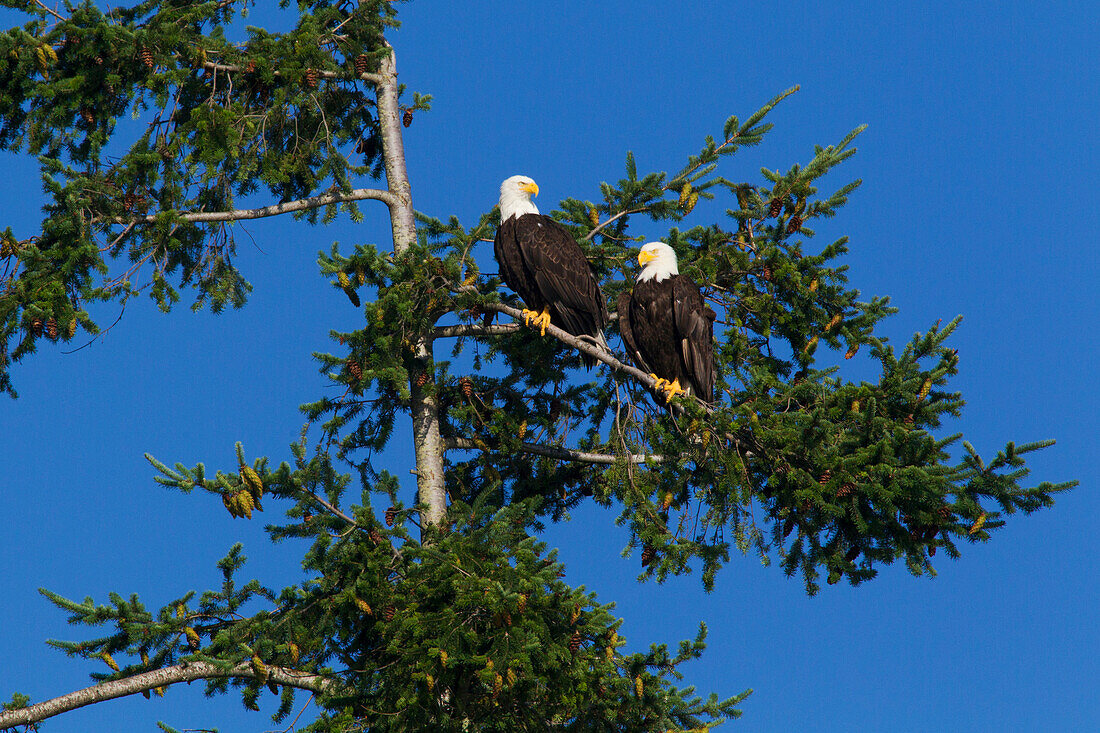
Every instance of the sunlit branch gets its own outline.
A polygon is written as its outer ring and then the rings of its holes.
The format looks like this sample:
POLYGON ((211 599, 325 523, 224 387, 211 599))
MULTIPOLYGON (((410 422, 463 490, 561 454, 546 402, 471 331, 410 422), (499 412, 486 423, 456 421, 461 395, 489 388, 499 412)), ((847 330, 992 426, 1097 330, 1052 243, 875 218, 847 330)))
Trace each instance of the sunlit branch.
MULTIPOLYGON (((654 378, 641 370, 626 364, 617 359, 611 352, 585 340, 568 333, 551 323, 546 329, 546 334, 551 336, 579 351, 593 357, 616 371, 625 373, 644 385, 654 390, 658 389, 654 378)), ((484 310, 491 310, 506 314, 517 321, 523 321, 523 314, 519 309, 500 303, 483 303, 478 306, 484 310)), ((712 409, 697 398, 691 398, 710 413, 712 409)))
POLYGON ((522 327, 517 323, 507 323, 503 324, 461 324, 449 326, 440 326, 432 329, 432 338, 444 338, 470 336, 485 336, 510 334, 520 331, 522 327))
MULTIPOLYGON (((642 464, 648 461, 659 463, 665 460, 665 456, 652 454, 629 454, 619 455, 588 452, 572 449, 527 442, 522 442, 520 447, 523 452, 569 461, 594 464, 610 465, 625 460, 634 464, 642 464)), ((452 450, 480 450, 481 446, 471 439, 459 437, 447 439, 447 449, 452 450)))
MULTIPOLYGON (((253 209, 240 209, 216 212, 191 212, 179 214, 179 219, 193 223, 208 223, 255 219, 274 216, 317 208, 333 204, 364 200, 378 200, 390 205, 395 201, 394 194, 386 190, 362 188, 346 192, 332 191, 320 195, 253 209)), ((134 217, 114 217, 113 222, 121 224, 150 224, 156 221, 158 214, 134 217)))
MULTIPOLYGON (((256 678, 260 676, 250 663, 243 663, 227 668, 206 662, 188 662, 138 674, 122 679, 101 683, 23 708, 0 712, 0 730, 10 729, 20 725, 29 725, 81 707, 146 691, 180 682, 227 677, 256 678)), ((266 669, 266 682, 318 692, 323 692, 334 684, 332 680, 319 675, 300 672, 291 669, 268 665, 266 669)))

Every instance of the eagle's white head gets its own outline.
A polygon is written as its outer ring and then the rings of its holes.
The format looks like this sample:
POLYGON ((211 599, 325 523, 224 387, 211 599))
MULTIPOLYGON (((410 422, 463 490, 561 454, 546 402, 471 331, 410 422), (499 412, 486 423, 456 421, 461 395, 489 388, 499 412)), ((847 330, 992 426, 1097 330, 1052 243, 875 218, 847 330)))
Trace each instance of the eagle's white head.
POLYGON ((521 175, 515 175, 504 180, 501 185, 499 202, 502 222, 514 216, 520 216, 526 214, 539 214, 538 208, 531 202, 531 195, 537 196, 539 189, 536 183, 529 177, 521 175))
POLYGON ((677 258, 674 250, 668 245, 659 241, 645 244, 639 252, 638 261, 643 268, 636 279, 640 282, 653 279, 660 282, 673 275, 678 274, 677 258))

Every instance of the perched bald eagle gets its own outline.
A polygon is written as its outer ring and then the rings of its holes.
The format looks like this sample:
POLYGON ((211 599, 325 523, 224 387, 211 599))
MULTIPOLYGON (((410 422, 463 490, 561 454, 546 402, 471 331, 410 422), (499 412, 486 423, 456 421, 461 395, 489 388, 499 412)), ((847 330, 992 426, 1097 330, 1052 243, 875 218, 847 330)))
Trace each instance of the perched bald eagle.
MULTIPOLYGON (((563 226, 549 217, 540 214, 530 198, 540 190, 531 178, 517 175, 504 180, 500 189, 501 222, 495 238, 494 249, 503 281, 522 298, 527 307, 524 311, 525 322, 539 325, 544 336, 547 324, 552 323, 575 336, 587 336, 604 345, 603 329, 609 321, 605 301, 596 278, 580 246, 563 226)), ((590 367, 596 360, 582 353, 583 362, 590 367)))
POLYGON ((638 259, 643 268, 637 277, 633 292, 620 294, 618 304, 618 318, 621 335, 630 357, 642 369, 651 373, 669 401, 676 392, 685 391, 707 402, 712 402, 715 377, 713 338, 713 325, 716 315, 705 303, 698 286, 689 277, 679 274, 675 252, 670 246, 661 242, 650 242, 641 248, 638 259))

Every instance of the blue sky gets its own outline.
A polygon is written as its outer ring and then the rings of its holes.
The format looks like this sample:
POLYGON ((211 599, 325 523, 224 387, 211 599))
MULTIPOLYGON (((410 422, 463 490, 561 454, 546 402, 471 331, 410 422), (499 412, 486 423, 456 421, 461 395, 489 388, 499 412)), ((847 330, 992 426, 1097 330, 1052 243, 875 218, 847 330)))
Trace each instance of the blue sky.
MULTIPOLYGON (((733 558, 708 596, 695 576, 638 585, 638 556, 619 557, 627 538, 608 512, 587 507, 547 535, 568 565, 568 580, 615 602, 631 644, 687 639, 702 620, 710 626, 709 651, 688 669, 686 683, 727 696, 752 686, 742 719, 722 728, 741 731, 1094 730, 1100 715, 1099 561, 1089 548, 1100 506, 1093 450, 1100 433, 1096 330, 1098 145, 1098 10, 1087 2, 930 4, 920 10, 873 2, 760 4, 734 8, 725 2, 459 3, 418 0, 400 8, 405 26, 393 36, 402 82, 436 98, 432 112, 419 114, 405 135, 415 206, 426 213, 471 221, 495 204, 500 179, 522 171, 538 180, 544 212, 565 196, 596 199, 599 181, 621 178, 625 153, 633 149, 640 170, 673 170, 733 113, 745 117, 777 93, 798 83, 802 89, 769 116, 776 127, 761 146, 725 160, 726 178, 758 182, 760 166, 785 169, 866 122, 857 155, 823 183, 834 188, 858 176, 865 183, 809 248, 848 234, 851 283, 866 295, 890 295, 901 311, 880 329, 897 344, 941 318, 965 315, 951 342, 962 358, 955 386, 969 403, 954 425, 985 455, 1009 441, 1059 440, 1030 461, 1035 481, 1077 479, 1083 484, 1037 516, 1015 518, 986 545, 966 547, 958 562, 939 556, 937 579, 918 579, 893 566, 859 589, 838 583, 807 599, 800 583, 750 556, 733 558)), ((296 407, 327 389, 310 353, 330 350, 327 331, 351 329, 360 316, 316 271, 316 253, 335 241, 387 243, 385 210, 367 205, 365 223, 313 227, 274 220, 250 224, 238 238, 239 264, 256 289, 245 310, 160 315, 149 302, 133 303, 110 333, 75 354, 48 344, 13 371, 21 399, 0 404, 0 486, 9 518, 0 550, 6 592, 0 599, 0 697, 20 690, 38 701, 87 685, 87 667, 44 646, 43 640, 81 635, 34 590, 42 585, 71 598, 138 592, 152 605, 220 581, 214 562, 239 540, 251 559, 245 573, 275 587, 297 581, 300 546, 267 544, 260 522, 232 521, 220 506, 160 489, 142 455, 232 469, 234 441, 243 441, 247 455, 283 459, 304 421, 296 407)), ((273 725, 229 698, 208 706, 196 686, 171 690, 164 701, 123 700, 72 713, 49 723, 55 733, 105 727, 152 730, 157 718, 178 727, 267 732, 273 725)), ((41 201, 35 168, 5 153, 0 156, 0 225, 33 234, 41 201)), ((401 475, 412 462, 399 437, 386 460, 401 475)), ((720 219, 724 206, 702 203, 687 224, 720 219)), ((853 379, 870 372, 856 359, 844 365, 853 379)), ((655 240, 665 233, 637 222, 633 229, 655 240)))

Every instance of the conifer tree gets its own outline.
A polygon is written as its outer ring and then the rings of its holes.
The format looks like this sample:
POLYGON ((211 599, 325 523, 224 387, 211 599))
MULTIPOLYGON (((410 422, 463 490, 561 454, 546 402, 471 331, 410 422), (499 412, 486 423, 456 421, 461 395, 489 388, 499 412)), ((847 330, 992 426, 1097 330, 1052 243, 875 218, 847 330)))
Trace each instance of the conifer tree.
POLYGON ((893 310, 886 297, 862 301, 845 276, 846 239, 816 246, 813 222, 836 214, 860 182, 821 194, 817 180, 854 154, 859 129, 787 169, 751 177, 729 161, 740 148, 765 141, 768 113, 794 91, 784 92, 744 119, 732 117, 673 173, 639 172, 630 154, 619 181, 601 184, 599 201, 565 199, 554 213, 584 247, 610 303, 634 282, 634 220, 660 230, 715 309, 719 377, 713 405, 682 396, 667 405, 650 400, 654 379, 607 350, 550 326, 544 339, 523 324, 516 299, 469 254, 476 241, 492 238, 499 211, 468 223, 416 213, 404 161, 402 126, 430 107, 430 96, 404 92, 386 32, 397 25, 395 2, 280 2, 297 20, 287 33, 238 29, 250 3, 147 0, 105 11, 89 1, 53 10, 35 1, 5 3, 26 12, 27 22, 0 35, 0 148, 38 157, 48 201, 40 232, 4 231, 0 277, 0 387, 15 396, 10 367, 39 349, 99 331, 87 305, 126 302, 143 292, 166 311, 188 294, 194 308, 242 307, 251 288, 236 264, 232 222, 279 215, 317 223, 376 215, 357 203, 377 200, 388 208, 393 242, 324 252, 319 269, 363 313, 359 328, 334 335, 333 352, 317 357, 340 393, 305 406, 311 426, 284 459, 249 458, 238 443, 235 461, 212 471, 148 456, 160 484, 206 500, 195 511, 223 511, 248 520, 277 508, 286 518, 268 527, 271 538, 306 540, 303 584, 275 590, 237 577, 244 561, 239 544, 220 562, 221 587, 150 609, 137 596, 77 601, 46 593, 74 622, 104 629, 96 638, 50 642, 72 656, 96 661, 95 686, 34 705, 17 692, 0 715, 0 728, 31 724, 79 706, 203 678, 212 694, 237 690, 250 709, 266 693, 280 696, 277 722, 294 711, 296 690, 314 694, 322 712, 309 730, 688 730, 736 717, 743 695, 723 700, 676 686, 677 665, 702 653, 706 629, 674 651, 655 643, 647 653, 627 653, 608 605, 560 580, 562 569, 536 532, 584 500, 619 508, 641 560, 643 577, 663 578, 697 569, 710 589, 733 549, 772 558, 814 594, 822 579, 860 584, 899 559, 916 575, 933 572, 932 556, 991 538, 1010 513, 1036 511, 1072 483, 1023 486, 1025 454, 1051 443, 1009 444, 988 462, 963 441, 964 459, 953 465, 948 451, 962 436, 936 434, 944 416, 959 416, 962 398, 948 386, 959 360, 946 342, 959 319, 919 334, 898 351, 874 330, 893 310), (415 450, 416 496, 403 496, 393 472, 375 469, 366 456, 410 437, 415 450), (850 382, 820 346, 855 354, 863 350, 882 366, 878 381, 850 382), (700 199, 721 200, 729 216, 709 226, 678 227, 700 199), (412 416, 412 436, 393 431, 399 414, 412 416), (580 369, 582 353, 599 362, 591 372, 580 369))

